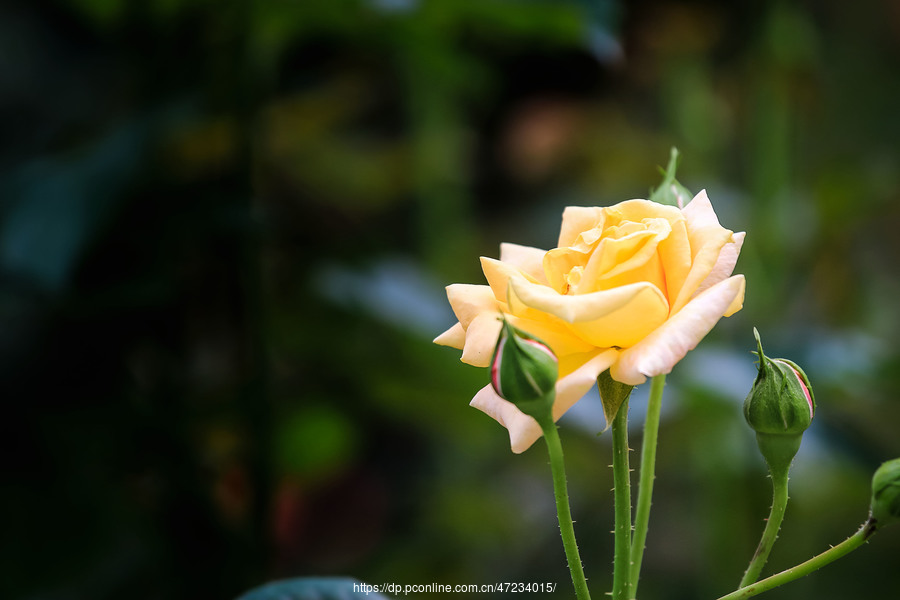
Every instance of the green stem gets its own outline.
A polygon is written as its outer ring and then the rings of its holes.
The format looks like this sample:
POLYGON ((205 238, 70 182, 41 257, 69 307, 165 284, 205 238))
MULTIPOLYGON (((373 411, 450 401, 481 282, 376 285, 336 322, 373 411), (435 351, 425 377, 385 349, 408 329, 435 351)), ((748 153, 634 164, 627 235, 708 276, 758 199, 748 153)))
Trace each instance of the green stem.
POLYGON ((630 571, 629 580, 631 587, 629 598, 636 598, 638 584, 647 534, 655 473, 656 452, 663 391, 665 384, 665 375, 661 374, 651 379, 647 413, 642 444, 639 486, 635 518, 635 528, 630 553, 630 571))
POLYGON ((788 500, 788 469, 774 470, 771 474, 773 489, 773 501, 769 516, 763 533, 756 551, 740 583, 739 588, 744 588, 757 580, 766 562, 777 537, 785 512, 788 500))
POLYGON ((612 600, 629 600, 631 588, 629 565, 631 550, 631 502, 629 456, 627 425, 628 401, 626 400, 620 405, 612 423, 612 432, 615 516, 614 531, 614 568, 612 600))
POLYGON ((558 518, 562 540, 573 583, 578 600, 591 600, 587 585, 582 563, 577 546, 568 495, 563 452, 556 424, 549 419, 541 424, 549 454, 558 518))
POLYGON ((842 557, 861 546, 876 530, 876 525, 874 520, 870 518, 855 534, 843 542, 799 565, 737 590, 718 599, 719 600, 743 600, 767 591, 805 576, 822 567, 842 557))

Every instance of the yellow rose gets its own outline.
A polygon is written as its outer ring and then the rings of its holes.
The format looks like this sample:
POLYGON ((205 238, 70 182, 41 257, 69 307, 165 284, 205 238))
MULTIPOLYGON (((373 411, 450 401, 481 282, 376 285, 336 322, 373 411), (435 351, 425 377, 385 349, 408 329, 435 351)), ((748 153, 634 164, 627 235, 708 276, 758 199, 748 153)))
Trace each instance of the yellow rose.
MULTIPOLYGON (((745 235, 722 228, 704 190, 682 209, 644 200, 631 200, 609 207, 569 207, 564 211, 558 247, 549 251, 502 243, 500 260, 480 258, 488 285, 453 284, 447 287, 448 298, 459 322, 434 341, 462 350, 462 362, 487 368, 502 325, 497 313, 503 312, 513 325, 545 341, 559 357, 559 376, 553 419, 557 419, 594 385, 598 376, 608 368, 613 379, 628 385, 641 384, 647 377, 668 373, 712 328, 720 318, 735 313, 742 307, 745 282, 743 275, 731 276, 745 235)), ((538 423, 498 396, 488 384, 470 402, 508 428, 513 452, 521 453, 542 435, 538 423)))

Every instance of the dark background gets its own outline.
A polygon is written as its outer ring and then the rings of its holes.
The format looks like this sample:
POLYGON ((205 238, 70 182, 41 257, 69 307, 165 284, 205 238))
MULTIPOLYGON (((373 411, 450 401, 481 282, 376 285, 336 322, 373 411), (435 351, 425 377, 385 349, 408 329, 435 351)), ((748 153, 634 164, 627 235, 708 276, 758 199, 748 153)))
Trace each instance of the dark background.
MULTIPOLYGON (((657 486, 641 591, 642 598, 715 598, 735 588, 756 544, 770 500, 765 470, 739 408, 754 376, 752 326, 759 327, 770 353, 800 362, 812 380, 820 409, 795 463, 788 515, 767 573, 798 563, 851 535, 867 515, 870 474, 881 461, 900 455, 900 311, 900 168, 900 11, 896 2, 794 2, 418 0, 211 1, 11 0, 0 6, 0 468, 0 597, 25 600, 226 598, 280 577, 346 575, 373 583, 557 582, 557 598, 571 597, 543 447, 512 456, 504 429, 466 404, 488 375, 458 362, 458 353, 430 342, 454 321, 442 291, 449 282, 483 283, 477 256, 497 256, 500 241, 551 248, 566 204, 604 205, 648 194, 673 144, 683 152, 679 179, 694 192, 706 188, 725 227, 749 232, 738 268, 748 279, 745 308, 719 326, 670 376, 661 430, 657 486)), ((576 528, 595 598, 611 587, 612 538, 610 449, 597 399, 589 397, 562 423, 576 528)), ((811 577, 767 594, 772 599, 883 597, 900 587, 900 531, 886 530, 855 554, 811 577)), ((633 422, 639 425, 645 389, 632 402, 633 422)))

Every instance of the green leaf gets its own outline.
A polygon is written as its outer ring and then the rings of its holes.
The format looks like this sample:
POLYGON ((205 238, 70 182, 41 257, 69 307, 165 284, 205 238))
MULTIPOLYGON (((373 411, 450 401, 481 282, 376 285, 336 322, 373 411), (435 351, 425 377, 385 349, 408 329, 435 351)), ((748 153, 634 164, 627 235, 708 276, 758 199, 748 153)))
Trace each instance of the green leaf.
POLYGON ((362 583, 351 578, 320 578, 308 577, 273 582, 251 590, 236 599, 239 600, 352 600, 363 597, 375 600, 389 600, 388 596, 372 591, 374 586, 362 583))

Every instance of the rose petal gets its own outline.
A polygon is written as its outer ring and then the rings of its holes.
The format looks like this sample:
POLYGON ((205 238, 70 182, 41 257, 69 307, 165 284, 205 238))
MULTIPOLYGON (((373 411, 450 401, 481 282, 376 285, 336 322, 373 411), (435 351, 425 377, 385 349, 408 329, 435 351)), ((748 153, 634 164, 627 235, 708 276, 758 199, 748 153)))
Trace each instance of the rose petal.
POLYGON ((573 269, 583 268, 591 256, 587 253, 570 248, 557 248, 547 252, 544 256, 543 263, 543 268, 548 285, 559 294, 565 294, 570 290, 569 277, 573 269))
POLYGON ((743 298, 745 282, 743 275, 736 275, 713 286, 693 299, 679 312, 641 341, 623 352, 618 360, 611 368, 611 375, 616 380, 629 385, 637 385, 644 382, 646 377, 667 373, 707 334, 731 306, 739 299, 743 298))
POLYGON ((433 343, 440 345, 452 347, 458 349, 463 349, 465 343, 466 333, 461 323, 457 323, 433 340, 433 343))
POLYGON ((734 233, 732 237, 733 241, 724 245, 720 253, 716 263, 710 273, 698 287, 694 295, 731 276, 740 253, 745 236, 745 232, 734 233))
POLYGON ((682 288, 691 268, 691 248, 688 236, 686 223, 683 219, 672 224, 672 230, 668 237, 660 242, 658 249, 659 254, 665 274, 666 287, 665 291, 671 307, 677 297, 679 292, 682 288))
POLYGON ((515 405, 497 395, 492 386, 489 384, 479 390, 470 402, 470 406, 475 407, 494 419, 509 431, 511 448, 514 453, 521 453, 533 444, 542 434, 541 428, 534 419, 518 410, 515 405))
POLYGON ((461 358, 462 362, 478 367, 485 367, 490 366, 491 359, 503 324, 499 318, 500 311, 483 313, 474 318, 466 329, 466 337, 461 358))
POLYGON ((580 250, 585 251, 596 241, 592 234, 585 240, 582 234, 594 231, 602 226, 604 218, 604 209, 600 207, 587 207, 569 206, 564 209, 560 233, 557 246, 559 248, 578 246, 580 250), (582 238, 580 242, 578 237, 582 238))
POLYGON ((691 228, 695 229, 716 228, 722 228, 719 222, 705 189, 696 194, 695 196, 681 212, 687 220, 691 228))
MULTIPOLYGON (((511 403, 499 397, 489 384, 476 393, 470 405, 483 411, 509 430, 511 448, 514 453, 521 453, 528 449, 542 434, 541 428, 533 418, 522 413, 511 403)), ((585 360, 572 371, 559 379, 556 385, 557 396, 553 409, 554 420, 557 420, 595 384, 597 377, 613 363, 618 353, 614 349, 589 354, 573 360, 585 360)), ((561 360, 561 372, 564 367, 561 360)))
POLYGON ((648 219, 642 230, 617 238, 606 237, 600 241, 584 268, 580 285, 575 289, 578 295, 607 289, 641 281, 648 281, 664 289, 664 277, 657 251, 660 242, 670 234, 671 226, 664 218, 648 219))
POLYGON ((632 284, 614 289, 579 295, 561 295, 549 287, 529 282, 520 277, 512 277, 510 281, 510 309, 518 302, 525 306, 554 315, 569 323, 591 321, 604 317, 617 311, 638 297, 648 293, 665 302, 664 298, 658 289, 650 283, 642 282, 632 284))
POLYGON ((523 307, 549 313, 571 324, 570 328, 577 336, 598 347, 627 347, 636 343, 659 326, 669 313, 667 299, 655 285, 645 282, 635 283, 612 289, 588 294, 570 296, 560 295, 548 287, 530 283, 522 278, 510 278, 509 307, 513 314, 528 314, 523 307))
MULTIPOLYGON (((733 235, 731 231, 719 228, 716 232, 707 231, 702 238, 702 245, 697 249, 693 258, 690 270, 671 308, 671 314, 676 314, 695 296, 699 286, 710 274, 716 265, 723 248, 732 241, 733 235)), ((693 237, 691 240, 692 250, 696 249, 693 237)))
POLYGON ((740 293, 737 295, 723 314, 723 317, 729 317, 737 312, 742 309, 743 305, 744 295, 744 289, 742 288, 740 293))
POLYGON ((459 284, 453 284, 446 287, 448 298, 455 315, 464 328, 468 328, 471 321, 479 315, 487 311, 499 313, 499 305, 490 287, 485 285, 459 284))
POLYGON ((532 335, 546 343, 559 358, 567 355, 584 353, 596 349, 593 345, 588 343, 571 333, 563 322, 546 314, 544 321, 522 318, 514 316, 507 316, 510 323, 516 327, 532 335))
POLYGON ((507 297, 507 291, 509 278, 515 276, 522 277, 531 282, 537 284, 537 280, 514 266, 488 257, 480 257, 482 269, 495 298, 501 302, 505 302, 507 297))
POLYGON ((617 204, 603 209, 606 217, 605 226, 616 225, 629 221, 641 223, 646 219, 655 218, 664 218, 672 224, 685 218, 681 210, 675 207, 661 204, 643 199, 634 199, 621 202, 617 204))
POLYGON ((541 249, 509 243, 501 243, 500 248, 500 261, 510 265, 533 277, 538 283, 547 284, 544 272, 543 263, 543 259, 546 251, 541 249))
MULTIPOLYGON (((727 262, 719 263, 720 258, 726 247, 736 241, 731 231, 724 228, 720 225, 705 190, 701 190, 682 211, 686 221, 687 231, 690 242, 692 262, 691 267, 671 305, 671 314, 677 313, 696 295, 717 266, 727 267, 727 262)), ((725 279, 727 275, 710 281, 703 290, 725 279)))

